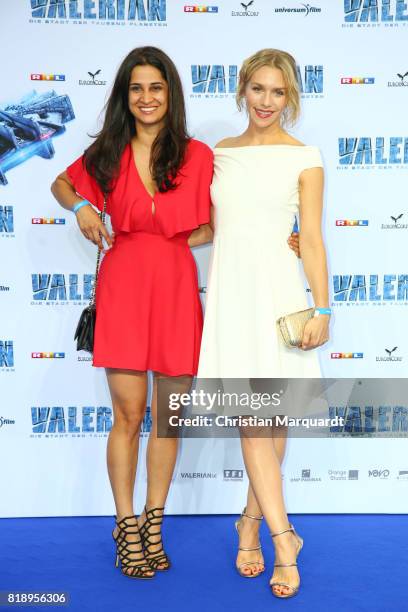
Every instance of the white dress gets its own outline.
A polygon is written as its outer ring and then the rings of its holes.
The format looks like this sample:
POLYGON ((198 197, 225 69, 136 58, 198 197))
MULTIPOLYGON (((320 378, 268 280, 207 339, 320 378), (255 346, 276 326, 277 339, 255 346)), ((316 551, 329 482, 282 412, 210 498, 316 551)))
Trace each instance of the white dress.
POLYGON ((301 269, 301 262, 287 244, 299 206, 298 176, 304 169, 323 166, 319 150, 316 146, 261 145, 230 148, 214 148, 214 176, 211 188, 212 201, 215 208, 215 233, 208 278, 205 317, 198 373, 198 378, 321 378, 317 350, 304 351, 286 348, 277 333, 276 320, 281 316, 309 307, 301 269))

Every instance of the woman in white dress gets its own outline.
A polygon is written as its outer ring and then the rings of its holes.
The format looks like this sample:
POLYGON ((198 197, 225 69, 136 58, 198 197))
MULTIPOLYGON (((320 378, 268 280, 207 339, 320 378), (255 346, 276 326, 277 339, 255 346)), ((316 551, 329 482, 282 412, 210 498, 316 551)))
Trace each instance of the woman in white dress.
MULTIPOLYGON (((211 191, 214 213, 214 242, 209 274, 205 318, 198 374, 199 378, 296 378, 321 376, 316 348, 328 340, 330 310, 328 306, 328 279, 325 249, 321 232, 323 189, 323 165, 318 147, 304 145, 286 132, 283 126, 293 124, 299 116, 300 98, 294 58, 286 52, 266 48, 247 59, 240 70, 237 100, 239 108, 245 105, 249 121, 247 129, 239 136, 222 140, 215 148, 214 176, 211 191), (304 271, 311 290, 317 315, 306 323, 301 347, 289 350, 278 337, 276 321, 280 316, 309 308, 298 258, 287 246, 287 237, 293 225, 295 215, 299 215, 300 227, 299 245, 304 271)), ((270 584, 273 595, 286 598, 297 594, 300 583, 296 560, 303 543, 288 520, 283 498, 280 464, 284 456, 285 436, 247 437, 241 430, 241 442, 244 460, 250 483, 246 507, 237 525, 240 541, 236 568, 243 577, 255 577, 265 569, 259 542, 259 525, 263 514, 270 530, 275 548, 275 565, 270 584)))

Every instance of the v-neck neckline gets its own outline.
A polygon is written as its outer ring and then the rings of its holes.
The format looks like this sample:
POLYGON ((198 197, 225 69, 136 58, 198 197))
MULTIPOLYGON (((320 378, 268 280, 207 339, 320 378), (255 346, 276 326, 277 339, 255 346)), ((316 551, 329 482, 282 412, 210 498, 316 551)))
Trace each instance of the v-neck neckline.
POLYGON ((156 197, 159 192, 155 191, 154 195, 151 194, 146 187, 141 177, 137 167, 133 149, 132 144, 133 143, 129 142, 130 152, 133 167, 134 167, 136 175, 143 189, 153 203, 154 203, 156 197))

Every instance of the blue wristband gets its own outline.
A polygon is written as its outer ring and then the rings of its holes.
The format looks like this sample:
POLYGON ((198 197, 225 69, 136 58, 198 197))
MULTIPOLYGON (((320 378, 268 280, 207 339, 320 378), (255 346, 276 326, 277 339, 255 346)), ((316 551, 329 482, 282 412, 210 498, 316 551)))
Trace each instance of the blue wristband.
POLYGON ((332 313, 332 309, 330 308, 315 308, 315 311, 314 316, 318 316, 321 314, 331 315, 332 313))
POLYGON ((73 207, 72 210, 75 214, 81 208, 86 205, 90 205, 90 202, 87 200, 82 200, 73 207))

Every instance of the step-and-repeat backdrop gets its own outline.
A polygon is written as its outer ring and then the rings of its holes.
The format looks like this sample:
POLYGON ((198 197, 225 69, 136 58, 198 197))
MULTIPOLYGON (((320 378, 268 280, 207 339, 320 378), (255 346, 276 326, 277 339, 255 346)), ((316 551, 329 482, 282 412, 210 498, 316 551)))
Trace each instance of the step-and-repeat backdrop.
MULTIPOLYGON (((190 5, 184 0, 2 0, 0 8, 3 51, 0 98, 0 402, 1 516, 106 515, 115 512, 105 467, 105 447, 113 419, 104 371, 92 368, 88 354, 76 352, 72 333, 91 292, 96 249, 79 234, 74 215, 59 207, 50 193, 51 182, 88 144, 100 125, 101 113, 120 62, 132 47, 149 44, 161 47, 174 59, 183 79, 190 133, 212 146, 221 138, 239 133, 245 127, 245 116, 237 112, 234 100, 239 67, 243 59, 264 46, 284 49, 296 56, 304 115, 293 134, 304 142, 320 146, 326 169, 324 232, 329 255, 331 301, 334 311, 331 341, 320 352, 324 375, 334 377, 402 378, 407 375, 408 353, 407 309, 408 301, 408 203, 406 191, 408 172, 408 127, 406 123, 408 65, 402 53, 408 32, 408 3, 397 0, 321 0, 310 5, 292 0, 214 0, 214 5, 190 5)), ((363 437, 289 441, 283 479, 290 512, 406 512, 408 465, 403 439, 396 437, 402 421, 393 418, 394 405, 386 406, 380 432, 371 432, 370 408, 361 403, 352 414, 363 437)), ((238 440, 183 440, 167 508, 168 513, 234 513, 243 508, 247 483, 238 440)), ((141 509, 146 482, 143 452, 151 425, 148 409, 143 425, 141 460, 137 479, 136 508, 141 509)), ((204 300, 210 247, 195 249, 204 300)))

